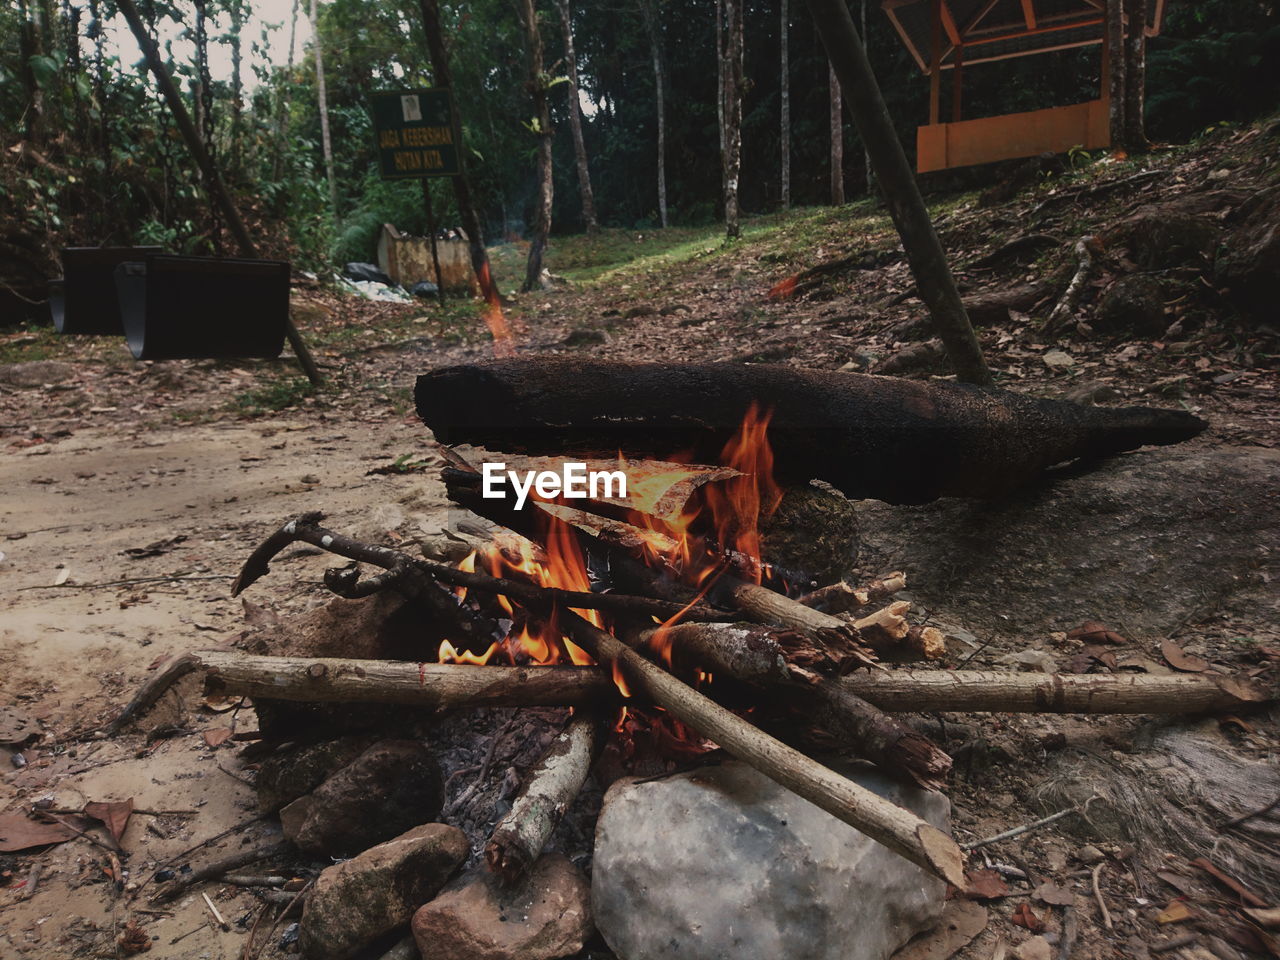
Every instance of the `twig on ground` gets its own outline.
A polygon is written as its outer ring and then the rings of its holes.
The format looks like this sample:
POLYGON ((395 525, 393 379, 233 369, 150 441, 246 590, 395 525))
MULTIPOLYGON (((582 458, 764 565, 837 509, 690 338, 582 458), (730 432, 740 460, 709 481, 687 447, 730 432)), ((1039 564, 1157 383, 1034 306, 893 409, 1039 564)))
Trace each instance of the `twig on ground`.
POLYGON ((1071 814, 1079 812, 1083 807, 1087 808, 1088 804, 1093 798, 1082 805, 1065 809, 1041 819, 1000 833, 986 838, 961 844, 960 848, 965 852, 993 843, 1016 837, 1051 824, 1071 814))
POLYGON ((194 934, 205 927, 209 926, 209 921, 207 920, 201 923, 196 927, 170 940, 170 945, 175 944, 188 937, 194 934))
POLYGON ((225 580, 231 580, 235 578, 230 575, 175 575, 124 579, 112 581, 85 583, 79 583, 67 582, 59 584, 34 585, 18 588, 21 591, 43 589, 94 589, 150 583, 225 580))
POLYGON ((230 925, 222 916, 206 892, 202 892, 201 895, 211 915, 219 928, 225 931, 230 931, 230 925))
POLYGON ((1099 883, 1099 876, 1101 871, 1106 864, 1104 862, 1096 865, 1093 869, 1091 875, 1092 889, 1105 926, 1108 931, 1113 930, 1114 926, 1110 913, 1106 905, 1099 883))

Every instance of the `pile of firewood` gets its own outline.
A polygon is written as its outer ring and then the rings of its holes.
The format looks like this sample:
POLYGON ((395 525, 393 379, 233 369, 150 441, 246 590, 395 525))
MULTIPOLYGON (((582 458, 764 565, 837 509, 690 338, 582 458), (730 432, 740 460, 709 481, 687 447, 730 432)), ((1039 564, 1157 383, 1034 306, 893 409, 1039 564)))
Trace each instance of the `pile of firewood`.
POLYGON ((534 862, 583 784, 619 709, 658 710, 842 820, 959 888, 965 885, 963 852, 953 839, 913 814, 870 792, 744 718, 742 706, 763 708, 752 716, 788 715, 788 732, 814 727, 864 759, 928 789, 941 789, 952 764, 945 751, 891 713, 941 710, 1106 713, 1181 713, 1234 708, 1263 696, 1248 683, 1219 675, 1059 675, 887 667, 882 661, 934 660, 946 655, 945 637, 936 629, 909 621, 909 603, 891 599, 907 585, 898 571, 859 587, 837 582, 793 597, 760 573, 759 562, 701 540, 698 548, 721 553, 713 586, 689 586, 645 552, 654 535, 629 522, 619 504, 587 502, 584 510, 535 499, 520 511, 508 500, 480 497, 480 474, 451 452, 443 477, 451 501, 545 550, 552 536, 569 537, 610 576, 607 592, 551 588, 514 576, 498 576, 364 542, 323 527, 318 513, 292 519, 252 552, 233 589, 238 594, 267 573, 270 561, 293 543, 307 543, 356 563, 326 573, 327 587, 344 598, 359 598, 390 589, 419 602, 460 651, 483 651, 500 639, 505 626, 486 612, 500 596, 533 621, 550 622, 595 662, 589 665, 541 665, 524 662, 407 662, 264 656, 222 651, 193 654, 172 665, 128 707, 114 728, 152 701, 179 674, 199 669, 217 692, 272 700, 399 704, 445 709, 487 706, 572 705, 575 719, 533 770, 486 847, 486 859, 499 876, 513 881, 534 862), (603 614, 608 630, 589 622, 587 610, 603 614), (358 564, 378 569, 363 577, 358 564))

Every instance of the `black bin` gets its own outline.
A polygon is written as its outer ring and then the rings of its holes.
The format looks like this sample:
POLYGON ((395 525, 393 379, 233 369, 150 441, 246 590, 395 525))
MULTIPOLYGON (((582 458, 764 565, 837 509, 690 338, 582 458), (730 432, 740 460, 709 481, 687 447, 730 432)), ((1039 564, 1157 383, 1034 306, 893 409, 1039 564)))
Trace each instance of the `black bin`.
POLYGON ((124 331, 114 284, 114 270, 122 262, 140 260, 151 254, 161 253, 164 248, 157 246, 132 247, 75 247, 62 249, 63 277, 51 282, 49 288, 50 309, 56 331, 61 334, 108 335, 121 336, 124 331))
POLYGON ((145 360, 217 358, 276 358, 282 352, 289 309, 290 263, 281 261, 154 255, 141 262, 122 263, 115 269, 115 284, 127 342, 135 358, 145 360))

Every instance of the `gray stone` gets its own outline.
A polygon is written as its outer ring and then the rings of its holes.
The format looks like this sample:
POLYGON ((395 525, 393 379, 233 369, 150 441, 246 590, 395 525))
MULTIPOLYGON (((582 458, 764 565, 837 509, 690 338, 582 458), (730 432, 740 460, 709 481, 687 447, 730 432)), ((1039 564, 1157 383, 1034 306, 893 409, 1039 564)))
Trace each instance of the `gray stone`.
MULTIPOLYGON (((931 927, 942 914, 945 884, 744 764, 731 762, 654 781, 621 780, 608 791, 597 825, 592 880, 592 908, 598 930, 621 960, 679 957, 683 960, 743 960, 803 957, 807 960, 882 960, 916 934, 931 927)), ((943 795, 897 785, 874 771, 849 770, 852 779, 946 830, 950 804, 943 795)))
POLYGON ((580 871, 560 853, 540 856, 527 877, 511 888, 502 888, 488 869, 481 867, 451 884, 448 889, 414 913, 412 931, 422 955, 433 960, 554 960, 579 953, 592 930, 588 884, 580 871))
POLYGON ((283 808, 280 813, 283 832, 302 851, 320 856, 349 856, 392 837, 425 820, 432 820, 439 813, 443 800, 443 785, 438 765, 424 746, 416 741, 387 741, 376 743, 310 793, 283 808))
POLYGON ((418 827, 321 872, 306 900, 300 927, 300 944, 304 955, 322 960, 341 960, 352 955, 377 938, 409 922, 415 909, 434 895, 467 856, 469 846, 464 832, 452 826, 432 823, 418 827))
POLYGON ((1028 638, 1073 628, 1090 619, 1122 624, 1139 634, 1162 636, 1191 617, 1220 606, 1235 610, 1242 630, 1250 623, 1274 623, 1280 612, 1276 545, 1280 540, 1280 451, 1254 447, 1190 445, 1138 451, 1100 463, 1064 468, 1036 485, 994 502, 948 499, 917 507, 895 507, 867 500, 858 508, 863 567, 904 571, 920 606, 976 632, 1028 638))

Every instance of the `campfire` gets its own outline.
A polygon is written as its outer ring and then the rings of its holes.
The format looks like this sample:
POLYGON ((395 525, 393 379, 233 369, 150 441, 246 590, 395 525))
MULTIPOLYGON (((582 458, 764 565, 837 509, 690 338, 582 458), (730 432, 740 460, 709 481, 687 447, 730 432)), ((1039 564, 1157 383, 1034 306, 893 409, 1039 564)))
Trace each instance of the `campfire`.
MULTIPOLYGON (((497 883, 514 887, 529 874, 608 743, 630 757, 641 742, 684 764, 719 749, 919 867, 924 875, 966 889, 965 853, 946 830, 813 758, 831 742, 917 789, 943 791, 952 761, 946 752, 895 713, 933 710, 1152 713, 1226 709, 1263 697, 1249 682, 1212 673, 1170 675, 1055 675, 908 668, 903 664, 944 658, 948 640, 939 629, 914 619, 902 571, 886 571, 865 583, 821 583, 794 563, 771 563, 763 531, 769 517, 798 490, 797 468, 777 461, 774 415, 783 413, 782 445, 814 458, 821 445, 795 427, 794 397, 780 409, 757 397, 739 405, 739 419, 710 458, 706 438, 648 460, 634 455, 682 431, 662 431, 642 444, 628 431, 624 455, 580 459, 527 452, 563 430, 524 435, 521 454, 479 454, 441 446, 443 483, 461 529, 447 544, 426 544, 420 554, 367 542, 326 527, 319 512, 292 518, 251 553, 232 590, 237 595, 268 573, 270 562, 292 544, 307 543, 351 562, 324 575, 329 590, 348 600, 394 592, 424 611, 422 661, 269 656, 215 650, 182 658, 147 686, 112 725, 115 731, 185 671, 203 670, 213 691, 271 702, 399 704, 450 710, 489 706, 570 708, 565 728, 536 765, 484 845, 484 860, 497 883)), ((1144 421, 1160 443, 1193 426, 1161 411, 1121 411, 1113 425, 1078 423, 1078 434, 1099 450, 1145 442, 1144 421)), ((1056 459, 1070 438, 1046 436, 1054 454, 1020 447, 1021 470, 1056 459)), ((856 451, 832 454, 840 477, 858 486, 875 478, 852 479, 856 451)), ((972 478, 914 478, 912 491, 971 484, 972 478)), ((931 453, 941 461, 971 454, 942 442, 931 453)), ((991 416, 994 429, 1026 430, 1017 417, 991 416)), ((594 421, 595 432, 617 429, 620 419, 594 421)), ((537 419, 540 412, 523 406, 514 416, 537 419)), ((982 469, 1003 488, 997 464, 982 469)))

